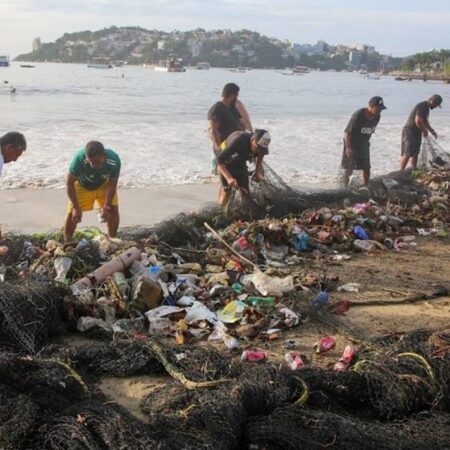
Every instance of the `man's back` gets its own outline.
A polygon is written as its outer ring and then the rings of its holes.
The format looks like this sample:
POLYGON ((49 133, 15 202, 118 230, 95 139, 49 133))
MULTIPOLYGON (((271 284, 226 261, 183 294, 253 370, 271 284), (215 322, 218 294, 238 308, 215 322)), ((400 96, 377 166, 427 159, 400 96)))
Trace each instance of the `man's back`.
POLYGON ((428 119, 430 108, 427 101, 424 101, 419 103, 415 106, 411 112, 405 125, 406 128, 414 129, 415 130, 420 131, 416 124, 416 116, 418 116, 424 119, 424 120, 428 119))

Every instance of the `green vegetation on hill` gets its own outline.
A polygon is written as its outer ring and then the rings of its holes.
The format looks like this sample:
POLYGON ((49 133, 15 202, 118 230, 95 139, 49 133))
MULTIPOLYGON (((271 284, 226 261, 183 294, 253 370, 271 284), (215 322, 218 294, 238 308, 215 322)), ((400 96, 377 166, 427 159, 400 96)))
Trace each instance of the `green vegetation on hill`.
POLYGON ((450 74, 450 50, 440 49, 442 50, 435 50, 428 52, 418 53, 404 59, 402 69, 409 72, 416 71, 427 72, 432 71, 438 73, 447 72, 445 73, 450 74))
POLYGON ((318 54, 297 52, 291 42, 268 37, 249 30, 232 31, 228 30, 219 30, 207 31, 200 29, 185 32, 175 31, 169 33, 156 30, 148 30, 138 27, 112 27, 98 31, 86 31, 65 34, 54 42, 42 44, 36 51, 18 56, 16 61, 41 61, 75 63, 122 61, 131 64, 157 64, 170 56, 182 58, 186 65, 194 65, 201 61, 207 61, 214 67, 229 67, 246 66, 256 68, 274 68, 281 69, 298 65, 304 65, 314 69, 327 70, 351 70, 365 67, 371 70, 379 70, 386 66, 386 58, 376 52, 367 53, 361 52, 360 61, 357 65, 351 64, 348 58, 352 49, 325 45, 325 50, 318 54))

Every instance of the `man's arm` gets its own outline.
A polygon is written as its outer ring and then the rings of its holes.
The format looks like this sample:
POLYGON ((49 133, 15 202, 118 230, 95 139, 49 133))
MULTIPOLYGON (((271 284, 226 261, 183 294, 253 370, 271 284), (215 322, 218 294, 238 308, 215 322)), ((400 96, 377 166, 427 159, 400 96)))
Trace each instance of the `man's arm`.
POLYGON ((76 194, 75 185, 77 178, 73 175, 70 172, 67 177, 66 184, 66 189, 68 197, 73 207, 72 216, 73 221, 77 223, 81 221, 82 213, 81 208, 80 208, 76 194))
POLYGON ((264 174, 264 170, 262 165, 264 157, 264 155, 260 154, 258 154, 256 161, 255 168, 255 172, 252 178, 253 181, 261 181, 262 178, 263 180, 264 174))
POLYGON ((219 149, 221 142, 218 129, 220 126, 220 122, 214 119, 212 119, 208 121, 208 129, 210 137, 211 140, 215 149, 219 149))
POLYGON ((249 114, 244 104, 239 100, 237 100, 236 104, 236 108, 240 114, 241 118, 240 120, 245 130, 253 131, 253 128, 249 114))
POLYGON ((104 209, 108 210, 109 209, 111 208, 111 204, 117 191, 118 179, 119 178, 115 179, 110 179, 106 187, 105 204, 104 209))
POLYGON ((349 132, 347 130, 344 135, 345 151, 346 155, 350 158, 353 156, 353 152, 352 145, 351 136, 349 132))
POLYGON ((420 129, 424 137, 428 136, 429 130, 430 132, 429 127, 428 121, 429 120, 425 119, 419 115, 416 115, 415 118, 415 123, 418 129, 419 128, 420 129))
POLYGON ((218 171, 226 180, 231 188, 236 188, 238 187, 238 183, 236 179, 232 176, 225 164, 221 163, 220 162, 217 166, 218 171))
POLYGON ((431 126, 427 118, 425 121, 425 125, 428 131, 432 134, 435 139, 438 137, 436 132, 431 126))

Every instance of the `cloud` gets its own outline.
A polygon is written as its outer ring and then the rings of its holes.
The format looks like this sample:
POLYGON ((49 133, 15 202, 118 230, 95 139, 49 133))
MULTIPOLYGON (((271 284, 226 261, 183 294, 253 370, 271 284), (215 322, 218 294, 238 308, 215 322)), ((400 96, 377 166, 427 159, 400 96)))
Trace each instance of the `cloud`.
POLYGON ((272 36, 289 39, 295 42, 307 42, 323 38, 331 43, 344 43, 363 42, 372 44, 385 53, 403 54, 435 47, 446 47, 450 41, 450 2, 443 0, 425 3, 417 0, 380 0, 376 2, 364 0, 264 0, 48 0, 1 0, 0 13, 4 24, 0 29, 0 40, 4 49, 14 53, 29 51, 32 39, 40 35, 44 41, 52 41, 63 33, 111 26, 138 25, 148 28, 166 29, 223 28, 238 29, 247 28, 272 36))

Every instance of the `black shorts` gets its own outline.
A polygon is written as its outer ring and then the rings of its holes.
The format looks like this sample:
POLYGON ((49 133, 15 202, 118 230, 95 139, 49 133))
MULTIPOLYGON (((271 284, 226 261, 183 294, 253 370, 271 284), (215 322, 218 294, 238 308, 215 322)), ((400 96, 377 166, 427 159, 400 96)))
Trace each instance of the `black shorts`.
MULTIPOLYGON (((249 193, 249 176, 248 171, 246 166, 245 169, 239 169, 228 168, 229 171, 233 178, 237 180, 239 187, 245 189, 249 193)), ((229 191, 231 189, 228 184, 228 183, 221 173, 220 176, 220 181, 222 186, 225 191, 229 191)))
POLYGON ((422 134, 419 129, 417 131, 408 127, 404 127, 402 131, 401 155, 407 155, 408 157, 412 157, 417 156, 420 152, 421 145, 422 139, 422 134))
POLYGON ((345 145, 344 147, 341 165, 343 169, 350 170, 362 170, 369 171, 371 167, 370 162, 370 147, 362 148, 353 148, 353 155, 350 159, 347 155, 345 151, 345 145))

